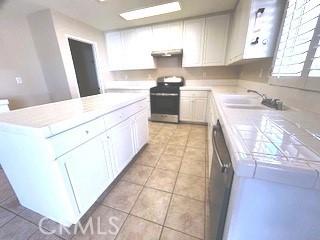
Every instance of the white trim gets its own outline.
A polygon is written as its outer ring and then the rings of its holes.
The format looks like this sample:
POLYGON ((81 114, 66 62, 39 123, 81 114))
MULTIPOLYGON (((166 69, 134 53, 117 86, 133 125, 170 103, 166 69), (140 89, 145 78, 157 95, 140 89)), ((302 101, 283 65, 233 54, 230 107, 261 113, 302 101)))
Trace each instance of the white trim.
MULTIPOLYGON (((94 56, 96 73, 97 75, 98 84, 100 89, 100 93, 105 93, 104 85, 102 80, 103 78, 102 77, 101 64, 99 56, 98 45, 96 41, 94 41, 86 39, 76 36, 69 34, 65 34, 65 40, 67 41, 68 47, 68 54, 71 58, 72 60, 72 55, 69 43, 68 39, 69 40, 70 39, 78 41, 92 45, 93 52, 94 56)), ((73 72, 75 79, 77 79, 75 69, 73 63, 73 72)), ((78 97, 80 97, 79 86, 78 88, 78 97)), ((77 87, 78 86, 78 82, 76 82, 77 87)))

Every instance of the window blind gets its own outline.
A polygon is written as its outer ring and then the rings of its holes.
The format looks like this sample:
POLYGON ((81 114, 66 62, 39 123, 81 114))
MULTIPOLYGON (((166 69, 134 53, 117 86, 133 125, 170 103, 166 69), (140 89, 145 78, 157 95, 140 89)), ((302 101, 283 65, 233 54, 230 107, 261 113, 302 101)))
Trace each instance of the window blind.
MULTIPOLYGON (((289 0, 287 5, 286 14, 283 25, 282 31, 274 64, 272 75, 276 77, 283 77, 288 76, 297 77, 301 77, 305 70, 305 66, 313 46, 315 31, 317 26, 320 10, 320 0, 289 0)), ((320 48, 317 48, 311 66, 309 75, 316 75, 320 74, 320 48)), ((319 46, 319 41, 316 45, 319 46)))

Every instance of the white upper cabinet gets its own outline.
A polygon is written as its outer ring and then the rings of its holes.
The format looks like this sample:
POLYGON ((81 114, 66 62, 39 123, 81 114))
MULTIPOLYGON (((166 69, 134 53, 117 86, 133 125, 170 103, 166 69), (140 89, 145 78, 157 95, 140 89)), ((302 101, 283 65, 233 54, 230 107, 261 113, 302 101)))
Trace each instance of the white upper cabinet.
POLYGON ((184 46, 182 46, 183 28, 183 24, 182 20, 177 22, 168 23, 162 24, 158 24, 153 26, 153 33, 154 43, 153 50, 157 51, 175 49, 180 49, 184 46))
POLYGON ((107 48, 108 64, 108 69, 112 71, 113 70, 121 70, 124 66, 123 67, 124 52, 121 34, 121 32, 110 32, 106 34, 106 44, 107 48))
POLYGON ((152 49, 153 51, 153 35, 152 28, 153 27, 150 26, 146 27, 136 28, 136 42, 135 40, 136 55, 131 56, 131 61, 136 63, 136 68, 134 69, 151 69, 155 68, 155 64, 154 59, 151 55, 152 49))
POLYGON ((182 63, 183 67, 219 66, 225 64, 225 59, 229 28, 229 14, 205 17, 182 21, 179 21, 125 30, 117 32, 112 32, 106 33, 107 51, 109 66, 109 70, 124 70, 147 69, 155 69, 155 64, 154 59, 151 55, 151 51, 159 51, 177 49, 183 49, 183 58, 182 63))
POLYGON ((123 70, 146 69, 151 69, 155 68, 154 60, 151 55, 153 39, 152 27, 148 26, 149 27, 143 27, 114 32, 110 32, 106 33, 106 40, 109 70, 123 70))
POLYGON ((280 0, 240 0, 237 5, 232 17, 231 24, 230 37, 228 45, 227 63, 229 64, 246 60, 253 59, 272 57, 274 52, 278 34, 280 28, 283 9, 286 1, 280 0))
POLYGON ((185 21, 184 21, 183 44, 183 59, 182 63, 183 67, 195 67, 202 66, 203 58, 203 54, 205 34, 205 18, 202 18, 198 19, 193 19, 185 21))
POLYGON ((206 17, 205 36, 204 57, 203 66, 212 66, 225 65, 225 59, 228 37, 229 22, 230 18, 229 15, 220 15, 218 16, 206 17))

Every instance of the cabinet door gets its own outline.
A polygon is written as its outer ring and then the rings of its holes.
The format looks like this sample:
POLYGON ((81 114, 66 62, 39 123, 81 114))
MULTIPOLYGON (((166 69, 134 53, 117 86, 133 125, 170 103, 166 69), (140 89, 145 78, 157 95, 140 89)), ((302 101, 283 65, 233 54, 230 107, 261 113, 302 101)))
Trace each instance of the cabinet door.
POLYGON ((167 31, 168 33, 168 49, 179 49, 183 48, 183 22, 181 21, 177 22, 168 23, 167 31))
POLYGON ((198 98, 194 98, 196 99, 193 99, 193 107, 192 105, 193 111, 193 118, 192 116, 193 122, 199 122, 203 123, 206 122, 207 104, 207 99, 198 98))
POLYGON ((191 122, 193 119, 193 108, 192 104, 193 102, 192 98, 185 98, 181 97, 180 100, 180 120, 183 121, 187 121, 191 122))
POLYGON ((238 3, 236 8, 232 17, 232 20, 229 43, 228 48, 228 63, 232 63, 241 59, 244 53, 245 46, 246 42, 248 28, 250 13, 251 4, 251 0, 240 0, 238 3))
POLYGON ((148 126, 148 114, 147 109, 146 109, 142 111, 136 114, 136 115, 134 118, 135 139, 135 153, 139 152, 144 145, 148 142, 149 133, 148 126))
POLYGON ((196 19, 188 20, 184 22, 183 43, 183 51, 184 49, 183 58, 183 67, 193 67, 202 66, 203 60, 204 38, 205 22, 205 18, 199 18, 201 19, 196 19))
POLYGON ((204 66, 212 66, 225 65, 225 59, 228 36, 229 19, 229 15, 220 15, 218 16, 214 16, 206 18, 205 38, 204 57, 204 66))
POLYGON ((125 30, 121 32, 121 36, 123 43, 123 60, 122 58, 123 66, 123 70, 127 70, 134 69, 136 66, 136 56, 138 53, 136 46, 136 30, 134 29, 128 29, 130 30, 125 30))
POLYGON ((108 69, 111 70, 120 70, 124 67, 123 64, 123 59, 124 55, 123 50, 123 45, 121 36, 121 32, 108 32, 110 33, 106 33, 106 41, 108 60, 108 69))
POLYGON ((105 154, 101 137, 97 137, 82 145, 58 159, 64 161, 65 166, 71 183, 80 212, 83 213, 87 211, 103 192, 108 186, 112 180, 112 176, 108 175, 108 170, 106 162, 105 154))
POLYGON ((152 49, 162 51, 160 50, 178 49, 183 47, 182 41, 183 29, 183 23, 184 22, 180 21, 179 22, 175 22, 163 24, 158 24, 153 26, 153 33, 154 45, 152 49))
POLYGON ((137 28, 135 32, 135 55, 131 56, 132 66, 135 69, 150 69, 155 68, 154 58, 151 56, 152 48, 153 36, 152 31, 152 27, 148 26, 149 27, 145 27, 137 28))
POLYGON ((135 149, 133 131, 132 121, 131 119, 127 119, 111 129, 108 134, 110 141, 113 155, 114 159, 114 176, 118 176, 118 175, 128 164, 132 159, 135 154, 135 149))

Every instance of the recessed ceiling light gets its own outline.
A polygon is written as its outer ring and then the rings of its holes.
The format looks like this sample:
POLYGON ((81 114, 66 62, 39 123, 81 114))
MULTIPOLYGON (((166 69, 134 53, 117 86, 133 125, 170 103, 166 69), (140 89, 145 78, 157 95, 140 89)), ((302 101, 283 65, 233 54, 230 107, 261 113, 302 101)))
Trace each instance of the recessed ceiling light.
POLYGON ((177 1, 175 2, 173 2, 159 5, 151 7, 145 8, 127 12, 120 14, 120 16, 124 18, 126 20, 132 20, 144 18, 158 15, 180 11, 181 9, 180 3, 177 1))

